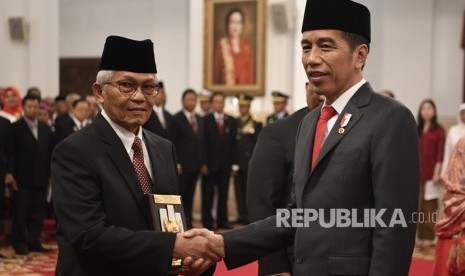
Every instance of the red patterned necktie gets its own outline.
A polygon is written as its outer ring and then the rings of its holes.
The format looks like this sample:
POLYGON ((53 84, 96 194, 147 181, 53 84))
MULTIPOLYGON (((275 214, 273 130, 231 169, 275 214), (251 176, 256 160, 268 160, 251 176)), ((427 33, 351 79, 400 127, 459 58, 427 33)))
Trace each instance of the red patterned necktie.
POLYGON ((132 146, 132 148, 134 152, 133 159, 133 164, 140 186, 141 184, 142 191, 146 194, 151 193, 152 182, 150 176, 146 167, 144 163, 143 151, 142 146, 142 142, 140 138, 139 137, 135 137, 134 142, 132 146))
POLYGON ((322 110, 318 121, 314 139, 312 154, 311 171, 314 167, 318 158, 322 144, 325 132, 327 127, 327 123, 336 113, 335 109, 331 106, 325 106, 322 110))

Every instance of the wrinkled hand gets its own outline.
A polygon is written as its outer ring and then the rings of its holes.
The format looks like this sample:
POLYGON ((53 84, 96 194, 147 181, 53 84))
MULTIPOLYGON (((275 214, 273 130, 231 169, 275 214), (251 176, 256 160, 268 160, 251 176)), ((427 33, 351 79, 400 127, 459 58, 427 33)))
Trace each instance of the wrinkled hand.
POLYGON ((210 260, 205 260, 202 258, 195 260, 191 257, 188 257, 184 259, 182 263, 182 267, 178 272, 179 275, 193 276, 197 276, 202 274, 210 267, 216 263, 210 260))
MULTIPOLYGON (((225 255, 224 250, 224 242, 222 236, 216 235, 212 232, 207 229, 192 229, 182 234, 182 238, 191 241, 202 240, 202 246, 205 246, 206 251, 201 250, 201 247, 197 246, 195 249, 202 251, 200 252, 195 252, 195 250, 191 251, 192 253, 183 259, 183 266, 179 273, 179 274, 184 275, 200 275, 216 262, 220 261, 225 255), (206 257, 198 257, 202 255, 206 257)), ((180 243, 182 240, 180 238, 180 243)), ((176 242, 175 247, 176 249, 176 242)))

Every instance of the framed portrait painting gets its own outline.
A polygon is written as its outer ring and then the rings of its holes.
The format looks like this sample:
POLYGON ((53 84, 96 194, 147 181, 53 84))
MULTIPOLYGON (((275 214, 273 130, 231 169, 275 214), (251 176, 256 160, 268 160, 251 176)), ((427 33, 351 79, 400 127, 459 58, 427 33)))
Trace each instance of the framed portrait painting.
POLYGON ((205 11, 204 74, 204 87, 209 90, 222 92, 229 96, 234 96, 241 92, 247 93, 253 96, 259 96, 264 95, 265 38, 266 0, 205 0, 205 11))

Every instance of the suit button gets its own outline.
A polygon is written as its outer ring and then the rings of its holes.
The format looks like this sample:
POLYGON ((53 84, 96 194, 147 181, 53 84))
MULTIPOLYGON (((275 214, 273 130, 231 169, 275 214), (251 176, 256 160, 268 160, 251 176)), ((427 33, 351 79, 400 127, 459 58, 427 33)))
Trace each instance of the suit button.
POLYGON ((296 260, 298 264, 300 264, 304 261, 303 258, 297 258, 297 260, 296 260))

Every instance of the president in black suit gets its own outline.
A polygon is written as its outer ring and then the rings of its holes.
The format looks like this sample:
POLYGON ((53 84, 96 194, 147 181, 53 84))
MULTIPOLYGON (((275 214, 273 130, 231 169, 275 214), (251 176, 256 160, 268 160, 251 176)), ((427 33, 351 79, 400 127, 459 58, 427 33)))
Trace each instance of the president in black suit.
POLYGON ((176 133, 176 125, 174 121, 173 117, 169 112, 165 110, 164 106, 166 102, 166 98, 163 81, 162 83, 160 80, 159 84, 160 86, 158 95, 155 98, 155 103, 153 109, 149 118, 143 126, 146 129, 161 137, 169 140, 174 142, 176 133))
MULTIPOLYGON (((309 113, 309 111, 317 107, 325 98, 313 93, 309 82, 306 82, 306 98, 307 106, 295 112, 289 117, 272 124, 266 127, 261 131, 251 159, 249 165, 247 192, 247 210, 251 221, 253 222, 264 219, 275 214, 277 208, 286 208, 291 201, 291 189, 293 181, 292 172, 294 167, 295 137, 299 125, 303 117, 309 113)), ((294 261, 294 257, 293 246, 274 253, 259 260, 259 275, 267 275, 278 274, 284 272, 292 272, 294 261)))
MULTIPOLYGON (((315 93, 326 97, 325 103, 304 117, 297 132, 295 153, 291 211, 285 208, 275 216, 223 234, 226 252, 225 261, 229 269, 240 266, 293 243, 295 258, 293 275, 387 275, 408 275, 415 238, 416 223, 410 222, 418 207, 419 159, 418 142, 415 119, 409 110, 399 102, 375 93, 363 77, 362 69, 368 57, 370 38, 370 12, 364 5, 347 0, 307 0, 302 30, 302 64, 315 93)), ((185 235, 200 234, 209 236, 208 232, 197 230, 185 235)))
POLYGON ((15 180, 16 185, 13 189, 12 206, 12 245, 17 254, 26 254, 30 251, 44 251, 40 239, 45 211, 46 197, 50 174, 50 160, 53 142, 51 129, 48 125, 37 120, 37 115, 39 107, 39 98, 35 96, 26 96, 23 100, 23 106, 24 114, 23 118, 12 124, 10 136, 11 148, 8 166, 10 172, 15 180))
POLYGON ((182 99, 182 110, 174 115, 174 121, 176 125, 176 137, 175 144, 180 173, 180 189, 183 201, 185 211, 186 219, 192 222, 192 210, 194 194, 196 185, 203 159, 205 158, 204 146, 203 142, 204 138, 204 126, 200 116, 194 113, 197 100, 197 96, 194 90, 188 89, 183 92, 182 99))
POLYGON ((237 124, 236 119, 223 113, 225 97, 221 92, 214 92, 211 98, 212 108, 213 112, 203 117, 205 132, 205 137, 204 141, 206 152, 206 162, 203 164, 202 173, 207 176, 205 182, 202 182, 202 220, 203 226, 209 229, 213 229, 212 209, 214 193, 214 186, 216 186, 218 191, 217 226, 219 228, 231 229, 233 227, 229 224, 227 207, 229 183, 231 172, 236 161, 235 156, 236 138, 237 124))
MULTIPOLYGON (((148 224, 144 195, 148 193, 169 194, 178 194, 178 178, 175 151, 172 143, 141 128, 150 115, 158 89, 153 44, 150 40, 137 41, 117 36, 109 36, 106 41, 96 82, 92 87, 95 96, 104 109, 91 125, 64 140, 56 146, 52 160, 52 173, 53 201, 58 223, 57 233, 59 250, 56 275, 168 275, 173 257, 184 259, 189 255, 205 264, 218 260, 223 255, 215 244, 205 239, 197 240, 183 238, 181 234, 151 231, 148 224)), ((192 269, 203 269, 194 265, 192 269)))

